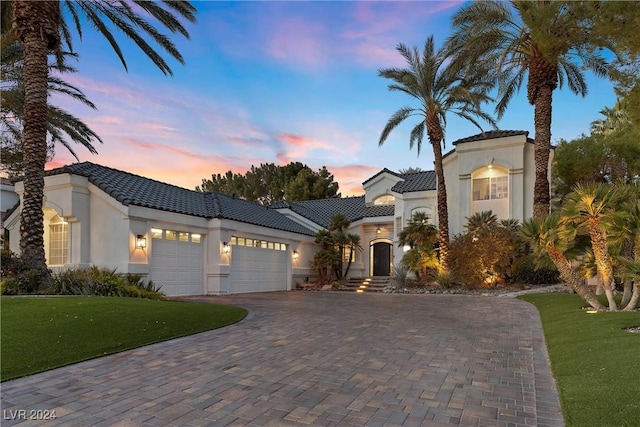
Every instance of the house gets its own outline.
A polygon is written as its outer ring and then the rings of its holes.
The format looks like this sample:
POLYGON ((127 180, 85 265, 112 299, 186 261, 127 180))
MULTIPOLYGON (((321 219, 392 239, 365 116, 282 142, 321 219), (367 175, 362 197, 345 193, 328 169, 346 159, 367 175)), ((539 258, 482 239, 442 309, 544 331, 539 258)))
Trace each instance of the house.
MULTIPOLYGON (((47 171, 45 178, 45 248, 48 264, 52 269, 92 265, 114 268, 123 273, 138 273, 163 286, 166 295, 230 294, 248 292, 290 290, 303 281, 312 280, 314 273, 310 267, 315 251, 314 236, 317 231, 327 227, 335 214, 342 213, 351 221, 349 232, 360 234, 363 250, 356 252, 349 275, 354 277, 389 276, 394 263, 401 259, 404 250, 398 244, 398 234, 416 212, 424 212, 437 226, 436 185, 435 171, 402 174, 385 169, 363 182, 363 196, 294 202, 280 202, 268 207, 221 194, 196 192, 100 165, 86 162, 47 171)), ((532 215, 534 173, 533 144, 526 131, 492 131, 456 141, 452 150, 444 156, 444 169, 448 194, 449 222, 452 235, 462 232, 468 215, 490 209, 501 218, 523 219, 532 215)), ((5 226, 9 231, 11 249, 18 252, 20 211, 19 206, 6 217, 5 226)), ((19 181, 14 187, 21 200, 24 189, 19 181)))

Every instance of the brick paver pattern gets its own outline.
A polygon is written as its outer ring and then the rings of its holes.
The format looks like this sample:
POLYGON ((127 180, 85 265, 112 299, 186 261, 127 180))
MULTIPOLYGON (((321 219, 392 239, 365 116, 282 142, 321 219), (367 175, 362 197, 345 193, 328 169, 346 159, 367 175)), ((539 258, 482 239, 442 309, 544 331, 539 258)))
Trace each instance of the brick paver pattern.
POLYGON ((316 425, 321 426, 563 426, 555 380, 551 375, 540 319, 534 306, 509 298, 450 295, 383 295, 310 292, 277 292, 220 297, 201 297, 193 299, 244 306, 251 311, 244 321, 231 326, 85 362, 1 384, 3 415, 19 409, 56 411, 56 421, 2 420, 2 425, 219 426, 251 425, 256 426, 316 425))

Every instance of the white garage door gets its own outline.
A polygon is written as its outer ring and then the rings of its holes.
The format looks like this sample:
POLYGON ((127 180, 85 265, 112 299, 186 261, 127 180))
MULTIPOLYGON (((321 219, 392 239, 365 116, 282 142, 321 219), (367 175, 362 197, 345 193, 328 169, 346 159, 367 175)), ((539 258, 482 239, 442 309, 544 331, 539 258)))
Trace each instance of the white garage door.
POLYGON ((181 233, 166 231, 162 238, 153 238, 149 278, 157 285, 162 285, 161 291, 168 296, 191 295, 200 295, 204 294, 202 281, 203 273, 203 243, 199 241, 199 235, 189 235, 189 233, 181 233), (167 239, 167 233, 176 233, 170 236, 176 239, 167 239), (198 236, 198 242, 192 242, 192 236, 198 236))
POLYGON ((285 251, 234 245, 232 248, 231 267, 231 293, 239 293, 268 291, 287 290, 287 252, 285 251))

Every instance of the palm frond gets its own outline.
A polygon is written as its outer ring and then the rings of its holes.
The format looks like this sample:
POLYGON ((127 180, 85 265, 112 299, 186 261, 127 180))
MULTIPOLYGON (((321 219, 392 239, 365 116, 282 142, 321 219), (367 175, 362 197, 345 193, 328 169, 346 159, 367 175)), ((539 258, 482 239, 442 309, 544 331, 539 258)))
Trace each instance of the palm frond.
POLYGON ((391 116, 381 134, 379 141, 379 146, 382 146, 387 139, 391 131, 397 127, 400 123, 410 116, 415 113, 416 110, 410 107, 403 107, 398 110, 391 116))

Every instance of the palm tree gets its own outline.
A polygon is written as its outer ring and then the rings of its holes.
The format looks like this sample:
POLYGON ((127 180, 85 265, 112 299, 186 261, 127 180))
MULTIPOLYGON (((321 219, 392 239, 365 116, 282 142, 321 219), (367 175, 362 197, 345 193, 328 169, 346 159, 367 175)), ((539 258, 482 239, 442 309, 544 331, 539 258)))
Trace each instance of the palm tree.
POLYGON ((607 136, 614 132, 623 128, 631 123, 629 116, 625 110, 622 107, 618 101, 613 108, 604 107, 599 113, 605 118, 596 120, 591 123, 591 133, 607 136))
POLYGON ((473 215, 466 218, 467 222, 464 226, 467 230, 474 238, 485 237, 491 232, 492 228, 496 227, 498 223, 498 217, 490 210, 488 211, 477 212, 473 215))
POLYGON ((640 181, 631 184, 621 185, 622 197, 623 201, 613 216, 612 220, 607 225, 608 236, 613 245, 618 247, 620 254, 617 258, 619 269, 624 280, 623 296, 619 306, 623 310, 630 311, 635 309, 640 299, 640 278, 638 274, 640 263, 640 181))
MULTIPOLYGON (((3 170, 11 177, 23 176, 22 125, 24 118, 24 103, 25 91, 23 73, 24 52, 22 44, 17 41, 10 26, 11 16, 10 2, 2 2, 2 9, 3 16, 2 25, 2 32, 0 41, 1 51, 1 57, 0 80, 2 84, 2 90, 0 94, 0 126, 2 133, 0 138, 3 170), (9 14, 8 20, 4 13, 9 14)), ((102 142, 99 136, 82 121, 68 112, 56 106, 48 105, 48 118, 47 129, 49 137, 47 159, 53 156, 55 144, 58 143, 65 147, 77 160, 77 156, 70 144, 70 140, 83 146, 93 154, 97 153, 93 145, 94 141, 102 142)), ((65 81, 60 76, 48 75, 48 89, 50 93, 56 93, 66 95, 93 109, 97 108, 85 95, 81 90, 65 81)), ((49 68, 59 74, 78 71, 64 62, 67 56, 75 55, 65 54, 61 63, 50 64, 49 68)))
POLYGON ((479 62, 485 61, 499 71, 498 78, 499 87, 496 111, 499 119, 505 113, 507 106, 527 76, 527 95, 529 103, 534 106, 534 121, 535 137, 534 146, 535 172, 533 217, 542 217, 549 213, 550 197, 548 176, 549 158, 551 146, 552 96, 554 90, 566 83, 571 91, 582 96, 587 93, 583 67, 591 70, 598 76, 608 76, 607 64, 589 42, 589 32, 588 19, 576 19, 572 9, 581 7, 580 2, 551 1, 512 1, 511 5, 496 1, 482 1, 469 4, 454 14, 453 21, 454 31, 447 42, 450 49, 471 68, 476 67, 479 62))
POLYGON ((403 257, 402 263, 411 270, 426 277, 427 268, 437 265, 435 247, 438 240, 438 230, 434 225, 430 224, 427 215, 423 212, 415 212, 408 225, 399 234, 399 246, 407 246, 410 248, 403 257))
POLYGON ((613 293, 614 287, 614 263, 610 253, 610 247, 606 231, 614 218, 615 206, 620 197, 620 192, 611 185, 590 183, 576 185, 573 192, 568 197, 562 211, 561 223, 577 229, 586 228, 591 240, 593 254, 598 274, 601 278, 603 287, 608 300, 610 310, 614 311, 618 308, 613 293))
POLYGON ((558 270, 562 281, 566 284, 586 302, 590 304, 593 308, 600 310, 606 309, 593 293, 580 279, 573 268, 570 261, 567 256, 570 251, 574 236, 576 230, 563 227, 559 224, 558 215, 552 214, 542 218, 531 218, 524 221, 520 229, 520 233, 525 240, 530 243, 534 253, 539 257, 546 255, 550 258, 558 270))
MULTIPOLYGON (((13 26, 16 36, 24 45, 24 68, 25 102, 23 137, 24 166, 25 170, 23 201, 20 226, 20 248, 23 256, 34 270, 46 271, 44 244, 43 204, 44 172, 47 150, 47 120, 48 64, 47 57, 50 52, 60 53, 61 39, 65 43, 69 51, 73 51, 71 33, 68 25, 62 18, 60 1, 12 0, 13 26)), ((173 33, 177 32, 188 38, 189 34, 178 18, 183 18, 191 22, 195 21, 195 9, 189 1, 169 1, 162 3, 139 0, 128 1, 120 0, 108 0, 76 2, 65 0, 64 4, 79 35, 82 35, 81 21, 83 17, 107 39, 126 70, 127 65, 122 52, 107 23, 120 30, 144 52, 164 74, 172 74, 171 69, 163 58, 141 35, 147 36, 173 58, 183 63, 183 58, 169 38, 160 32, 149 22, 149 18, 173 33)))
POLYGON ((447 196, 442 162, 443 158, 442 149, 445 140, 446 114, 450 113, 469 121, 482 130, 477 120, 479 118, 496 127, 493 118, 481 110, 481 105, 492 100, 487 94, 491 89, 491 73, 486 70, 477 69, 472 72, 465 73, 454 62, 444 49, 435 50, 433 35, 426 39, 422 54, 415 46, 412 50, 400 42, 397 47, 398 52, 405 58, 408 67, 403 69, 397 68, 379 69, 378 75, 393 81, 388 87, 390 91, 401 91, 416 100, 417 106, 405 106, 396 111, 389 119, 380 136, 379 145, 383 145, 392 130, 409 117, 416 116, 421 120, 411 131, 409 144, 411 149, 416 143, 419 156, 425 129, 434 153, 437 182, 437 200, 440 255, 440 268, 444 271, 449 270, 447 261, 449 242, 447 196))

